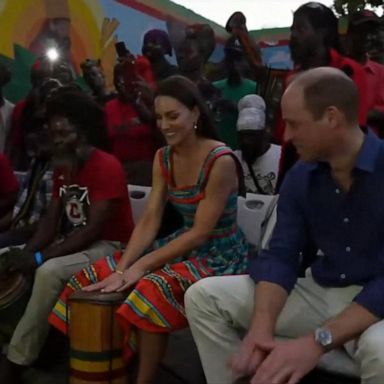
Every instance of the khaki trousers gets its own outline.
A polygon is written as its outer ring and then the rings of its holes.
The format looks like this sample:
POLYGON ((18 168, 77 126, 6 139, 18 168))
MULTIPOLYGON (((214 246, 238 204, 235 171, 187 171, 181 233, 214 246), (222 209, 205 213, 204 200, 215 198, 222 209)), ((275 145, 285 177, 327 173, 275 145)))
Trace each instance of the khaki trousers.
MULTIPOLYGON (((185 296, 186 312, 194 339, 197 345, 208 384, 233 384, 234 378, 227 364, 229 359, 238 349, 244 335, 250 324, 254 303, 254 283, 248 275, 236 276, 209 277, 194 284, 188 289, 185 296)), ((351 303, 353 299, 361 290, 361 286, 352 286, 340 288, 327 288, 319 286, 308 272, 306 277, 299 279, 288 299, 278 319, 276 327, 276 337, 291 338, 296 338, 309 333, 321 325, 328 319, 338 314, 351 303)), ((344 346, 348 353, 360 366, 362 384, 384 384, 384 321, 380 321, 367 329, 358 340, 349 342, 344 346)))
POLYGON ((54 258, 47 261, 36 270, 33 288, 31 296, 24 313, 17 326, 14 332, 8 347, 8 352, 7 356, 9 360, 17 364, 24 365, 29 365, 36 360, 46 339, 49 329, 48 317, 60 294, 70 277, 77 272, 93 263, 101 258, 111 254, 117 249, 121 249, 121 243, 110 241, 98 241, 86 250, 70 255, 54 258))

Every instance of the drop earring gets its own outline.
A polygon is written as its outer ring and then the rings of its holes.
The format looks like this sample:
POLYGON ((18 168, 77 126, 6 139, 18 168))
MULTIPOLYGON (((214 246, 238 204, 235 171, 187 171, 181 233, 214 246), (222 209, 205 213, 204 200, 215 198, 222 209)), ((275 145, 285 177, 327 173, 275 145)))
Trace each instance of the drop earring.
POLYGON ((193 126, 194 130, 197 130, 198 126, 196 121, 193 126))

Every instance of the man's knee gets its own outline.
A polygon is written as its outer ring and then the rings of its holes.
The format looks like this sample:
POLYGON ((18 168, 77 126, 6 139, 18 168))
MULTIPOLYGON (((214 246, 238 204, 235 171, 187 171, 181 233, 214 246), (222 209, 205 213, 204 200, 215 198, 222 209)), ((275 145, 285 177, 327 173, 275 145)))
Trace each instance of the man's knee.
POLYGON ((212 315, 219 313, 226 318, 231 319, 235 313, 244 312, 245 308, 252 307, 254 286, 249 276, 218 276, 205 278, 192 285, 187 291, 185 295, 185 302, 186 312, 189 319, 196 317, 197 319, 202 312, 212 315))
POLYGON ((358 345, 358 354, 362 362, 365 361, 374 361, 378 363, 384 367, 384 321, 375 324, 369 328, 364 332, 360 338, 358 345))
POLYGON ((195 283, 187 289, 184 299, 186 312, 188 316, 193 316, 197 312, 198 312, 201 305, 205 303, 204 298, 206 296, 205 292, 206 290, 205 286, 206 282, 210 278, 206 278, 195 283))
POLYGON ((49 284, 56 283, 60 282, 60 266, 56 261, 55 259, 50 259, 52 260, 48 260, 42 264, 39 268, 37 268, 35 275, 35 284, 49 284))

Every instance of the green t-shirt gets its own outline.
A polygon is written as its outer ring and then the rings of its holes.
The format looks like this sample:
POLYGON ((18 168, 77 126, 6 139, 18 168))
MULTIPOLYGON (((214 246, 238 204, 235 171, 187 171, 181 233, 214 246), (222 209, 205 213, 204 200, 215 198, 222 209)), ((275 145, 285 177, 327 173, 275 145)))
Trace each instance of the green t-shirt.
MULTIPOLYGON (((238 149, 237 131, 236 124, 237 124, 238 112, 232 111, 219 111, 215 116, 216 124, 221 140, 234 150, 238 149)), ((227 81, 227 78, 213 83, 213 85, 221 91, 223 98, 237 103, 241 98, 249 94, 256 94, 256 82, 245 78, 239 86, 230 86, 227 81)))

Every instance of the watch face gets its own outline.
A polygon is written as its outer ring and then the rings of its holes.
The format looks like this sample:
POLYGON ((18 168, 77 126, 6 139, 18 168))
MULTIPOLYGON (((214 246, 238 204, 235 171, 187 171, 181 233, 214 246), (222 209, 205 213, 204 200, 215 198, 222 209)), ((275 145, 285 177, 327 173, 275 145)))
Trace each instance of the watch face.
POLYGON ((332 336, 331 332, 327 329, 323 328, 317 328, 315 332, 315 338, 316 342, 317 342, 324 347, 330 345, 332 342, 332 336))

